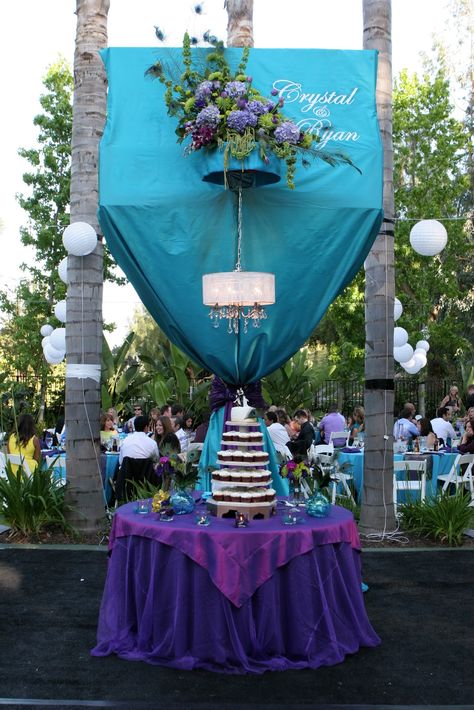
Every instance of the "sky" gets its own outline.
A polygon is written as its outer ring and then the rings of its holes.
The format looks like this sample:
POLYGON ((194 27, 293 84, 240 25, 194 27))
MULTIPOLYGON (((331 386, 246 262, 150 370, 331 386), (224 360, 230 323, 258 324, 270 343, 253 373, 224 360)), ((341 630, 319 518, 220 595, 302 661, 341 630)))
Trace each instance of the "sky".
MULTIPOLYGON (((0 235, 3 246, 0 267, 0 287, 14 287, 21 275, 19 264, 32 261, 32 252, 22 246, 19 237, 19 227, 27 224, 26 215, 16 203, 15 194, 27 192, 21 177, 29 165, 16 154, 19 148, 30 148, 36 145, 37 130, 33 125, 33 117, 40 112, 39 97, 45 91, 42 81, 48 67, 61 56, 67 59, 72 68, 76 27, 75 0, 17 0, 13 3, 2 0, 0 4, 0 78, 3 110, 0 115, 0 219, 4 227, 0 235)), ((362 0, 254 0, 254 41, 256 47, 362 49, 362 0)), ((226 37, 227 14, 224 8, 224 0, 204 0, 200 16, 193 13, 193 0, 111 0, 108 21, 109 46, 154 47, 160 45, 155 35, 155 25, 163 31, 166 45, 180 47, 184 30, 197 34, 207 29, 222 39, 226 37)), ((392 0, 393 74, 397 74, 403 67, 413 72, 421 69, 421 52, 430 52, 434 35, 442 33, 447 17, 447 0, 392 0)), ((104 288, 104 320, 118 324, 114 334, 107 337, 111 346, 120 343, 128 330, 129 321, 140 302, 132 286, 120 288, 106 284, 104 288)))

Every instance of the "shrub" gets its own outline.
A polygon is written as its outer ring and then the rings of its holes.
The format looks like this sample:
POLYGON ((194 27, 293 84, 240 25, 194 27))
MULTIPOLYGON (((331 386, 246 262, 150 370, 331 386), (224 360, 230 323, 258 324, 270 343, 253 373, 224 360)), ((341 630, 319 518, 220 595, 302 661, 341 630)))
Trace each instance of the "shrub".
POLYGON ((429 499, 424 502, 418 501, 408 502, 400 505, 399 510, 402 516, 402 521, 406 530, 410 530, 424 537, 429 537, 451 546, 462 545, 464 530, 472 526, 474 522, 474 508, 470 507, 470 496, 466 495, 464 491, 460 490, 455 495, 443 494, 434 499, 429 499))
POLYGON ((37 470, 30 476, 26 475, 22 467, 19 467, 17 472, 13 472, 10 462, 6 462, 5 470, 6 478, 0 478, 0 519, 14 530, 26 535, 37 535, 42 531, 53 526, 59 527, 63 532, 74 532, 63 516, 68 507, 64 504, 64 490, 54 481, 52 467, 46 470, 37 470))

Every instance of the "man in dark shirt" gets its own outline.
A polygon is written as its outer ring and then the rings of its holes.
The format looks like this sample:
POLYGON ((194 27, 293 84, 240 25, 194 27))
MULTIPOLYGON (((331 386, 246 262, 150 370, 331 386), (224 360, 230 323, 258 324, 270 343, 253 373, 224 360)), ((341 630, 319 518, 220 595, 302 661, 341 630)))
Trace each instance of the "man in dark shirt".
POLYGON ((298 436, 293 441, 289 441, 287 445, 293 455, 293 456, 298 455, 305 456, 307 452, 314 440, 315 436, 313 427, 308 418, 308 414, 305 410, 299 409, 294 414, 294 419, 300 426, 300 430, 298 436))

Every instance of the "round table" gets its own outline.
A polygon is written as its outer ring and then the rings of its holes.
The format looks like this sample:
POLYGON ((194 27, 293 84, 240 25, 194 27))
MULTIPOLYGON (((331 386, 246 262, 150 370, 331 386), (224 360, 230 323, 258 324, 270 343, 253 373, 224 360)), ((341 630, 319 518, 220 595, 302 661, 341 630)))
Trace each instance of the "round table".
POLYGON ((116 510, 111 531, 109 567, 100 612, 96 645, 91 655, 102 656, 114 653, 122 658, 182 669, 200 668, 229 673, 261 673, 268 670, 311 668, 339 663, 362 646, 377 646, 380 642, 367 617, 361 587, 359 535, 352 514, 334 505, 328 518, 316 519, 305 515, 301 525, 284 526, 281 511, 271 519, 251 521, 247 528, 235 528, 233 520, 212 518, 209 527, 196 526, 194 514, 176 516, 172 522, 161 522, 156 514, 138 515, 135 503, 129 503, 116 510))

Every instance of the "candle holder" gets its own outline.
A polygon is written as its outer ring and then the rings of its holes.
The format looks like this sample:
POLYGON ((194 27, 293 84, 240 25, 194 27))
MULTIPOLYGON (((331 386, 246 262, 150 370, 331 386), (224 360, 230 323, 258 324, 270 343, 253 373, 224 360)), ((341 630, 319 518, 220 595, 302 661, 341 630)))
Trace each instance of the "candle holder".
POLYGON ((147 499, 142 499, 144 500, 139 500, 137 501, 137 505, 136 512, 141 515, 146 515, 150 513, 151 511, 151 501, 147 499))
POLYGON ((204 511, 200 511, 196 514, 195 519, 195 524, 198 526, 209 526, 211 522, 211 518, 210 513, 206 510, 204 511))
POLYGON ((238 528, 243 528, 248 527, 249 523, 249 518, 248 513, 240 512, 236 512, 235 517, 235 521, 234 526, 238 528))

